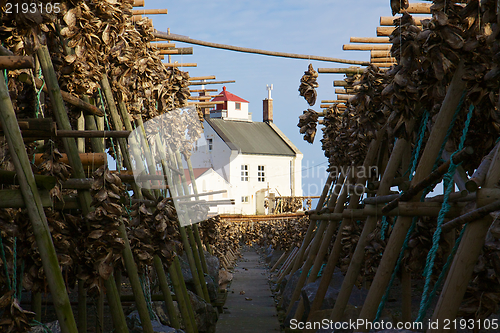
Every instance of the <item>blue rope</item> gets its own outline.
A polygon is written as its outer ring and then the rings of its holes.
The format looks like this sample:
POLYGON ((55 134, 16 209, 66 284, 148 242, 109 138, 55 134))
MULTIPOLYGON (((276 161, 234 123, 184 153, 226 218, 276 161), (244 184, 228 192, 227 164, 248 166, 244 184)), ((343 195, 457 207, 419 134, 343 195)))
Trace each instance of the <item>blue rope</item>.
POLYGON ((447 173, 443 178, 446 188, 445 190, 443 203, 437 219, 437 227, 435 232, 433 235, 433 244, 427 256, 427 260, 423 275, 426 278, 419 313, 419 318, 423 317, 427 309, 426 304, 428 304, 427 300, 429 296, 429 291, 436 254, 439 246, 439 242, 441 235, 441 226, 444 220, 445 216, 448 212, 450 208, 450 204, 448 203, 449 197, 454 187, 453 179, 456 169, 460 163, 456 164, 452 161, 455 154, 463 149, 464 144, 471 120, 472 114, 475 106, 471 105, 468 112, 467 117, 460 142, 457 151, 450 156, 450 165, 447 173))
POLYGON ((385 234, 387 229, 389 225, 389 224, 387 220, 387 216, 383 216, 382 218, 381 225, 382 223, 380 234, 381 232, 381 240, 385 240, 385 234))

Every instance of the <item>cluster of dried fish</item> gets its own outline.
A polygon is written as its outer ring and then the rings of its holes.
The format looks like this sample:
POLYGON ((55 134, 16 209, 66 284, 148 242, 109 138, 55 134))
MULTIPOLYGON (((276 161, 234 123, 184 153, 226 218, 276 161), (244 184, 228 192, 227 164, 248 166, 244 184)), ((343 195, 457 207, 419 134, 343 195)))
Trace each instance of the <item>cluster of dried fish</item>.
POLYGON ((11 272, 18 269, 13 267, 14 249, 14 239, 22 236, 21 235, 20 226, 15 222, 14 217, 17 211, 13 209, 0 209, 0 236, 2 240, 3 252, 5 255, 5 262, 3 256, 0 256, 0 293, 2 295, 8 291, 7 287, 9 278, 6 274, 6 271, 11 272))
POLYGON ((471 318, 478 320, 483 320, 493 313, 497 313, 500 302, 500 254, 498 249, 500 248, 500 221, 498 218, 489 230, 483 250, 479 257, 462 303, 459 309, 458 315, 468 319, 471 318))
POLYGON ((363 225, 359 223, 352 221, 354 222, 347 225, 342 229, 341 235, 341 242, 342 248, 339 262, 340 268, 342 272, 346 273, 350 263, 353 254, 359 239, 362 229, 363 225))
POLYGON ((121 261, 121 256, 124 245, 124 240, 120 237, 119 230, 119 225, 129 223, 124 216, 125 212, 123 207, 120 203, 121 196, 124 195, 124 186, 119 177, 109 171, 106 166, 102 166, 94 172, 93 176, 94 180, 91 189, 91 194, 93 198, 92 205, 96 208, 86 216, 87 226, 82 235, 81 254, 80 262, 82 270, 79 274, 79 278, 85 281, 85 285, 88 286, 89 291, 94 292, 102 288, 102 279, 107 280, 113 272, 113 268, 121 261))
POLYGON ((251 245, 256 244, 262 246, 267 246, 271 245, 275 248, 287 250, 301 244, 310 222, 308 217, 298 218, 293 218, 286 220, 280 219, 264 221, 233 221, 220 219, 218 215, 199 224, 203 239, 209 243, 219 258, 224 256, 231 251, 237 253, 241 244, 251 245))
POLYGON ((31 331, 31 324, 36 314, 32 312, 25 310, 21 307, 20 302, 15 296, 16 289, 14 289, 0 296, 0 313, 2 313, 0 317, 0 330, 6 333, 23 332, 27 332, 31 331))
POLYGON ((318 73, 313 68, 312 64, 309 64, 308 69, 304 74, 301 79, 301 83, 298 90, 299 90, 300 96, 303 96, 310 106, 314 105, 316 101, 317 95, 316 89, 319 85, 317 82, 318 73))
POLYGON ((135 204, 132 208, 130 227, 128 235, 133 253, 139 266, 151 266, 153 255, 158 255, 166 265, 170 265, 176 255, 182 255, 183 250, 179 232, 177 215, 175 209, 167 199, 163 199, 156 205, 156 209, 153 214, 144 204, 135 204))
POLYGON ((52 176, 56 178, 56 183, 55 187, 50 190, 50 195, 52 199, 56 198, 60 201, 64 201, 62 194, 62 183, 70 177, 71 173, 71 167, 68 165, 60 161, 63 156, 58 149, 54 147, 53 142, 50 142, 46 147, 46 151, 43 153, 41 158, 42 162, 37 167, 39 173, 43 175, 52 176))
MULTIPOLYGON (((403 264, 406 268, 406 270, 416 277, 422 276, 423 270, 426 264, 428 252, 433 243, 433 236, 436 229, 437 221, 436 217, 421 217, 417 222, 414 230, 410 237, 407 248, 404 255, 403 264)), ((448 244, 442 236, 436 254, 432 279, 436 280, 440 273, 442 267, 446 261, 446 255, 450 252, 452 244, 448 244)))
POLYGON ((304 135, 303 139, 310 143, 313 143, 316 133, 316 129, 319 116, 317 112, 311 109, 308 109, 302 112, 304 113, 299 117, 299 122, 297 125, 300 129, 300 133, 304 135))
MULTIPOLYGON (((381 235, 382 226, 379 220, 376 228, 368 235, 367 240, 367 244, 365 248, 365 257, 364 268, 361 273, 365 281, 372 281, 374 277, 380 262, 382 258, 383 253, 386 247, 388 239, 392 230, 391 226, 388 227, 385 232, 385 237, 383 241, 381 235)), ((388 225, 393 225, 390 221, 388 225)))
POLYGON ((279 197, 277 198, 276 209, 281 213, 294 213, 302 209, 303 209, 303 199, 299 197, 279 197))

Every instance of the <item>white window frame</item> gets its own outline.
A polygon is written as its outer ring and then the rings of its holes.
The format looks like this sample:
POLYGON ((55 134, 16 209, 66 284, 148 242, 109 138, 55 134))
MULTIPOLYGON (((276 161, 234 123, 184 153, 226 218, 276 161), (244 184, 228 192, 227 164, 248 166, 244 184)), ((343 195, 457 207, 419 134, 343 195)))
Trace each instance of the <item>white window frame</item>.
POLYGON ((258 177, 258 179, 257 177, 258 182, 265 182, 265 177, 266 179, 265 172, 265 166, 263 165, 259 165, 258 168, 258 174, 257 172, 258 177))
POLYGON ((239 102, 235 102, 235 110, 241 110, 241 103, 239 102))
POLYGON ((213 140, 212 138, 208 138, 207 141, 208 151, 212 151, 213 149, 213 140))
POLYGON ((249 169, 247 164, 242 164, 241 167, 241 181, 245 181, 248 182, 249 180, 249 169))
POLYGON ((241 202, 244 203, 249 203, 249 196, 242 196, 241 198, 241 202))

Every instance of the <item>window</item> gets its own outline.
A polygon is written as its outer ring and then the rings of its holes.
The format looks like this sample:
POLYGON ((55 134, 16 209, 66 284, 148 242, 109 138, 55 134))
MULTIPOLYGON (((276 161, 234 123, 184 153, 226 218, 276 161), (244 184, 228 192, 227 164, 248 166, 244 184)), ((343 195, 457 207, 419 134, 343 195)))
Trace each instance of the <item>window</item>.
POLYGON ((235 109, 237 110, 241 110, 241 103, 237 102, 235 102, 235 109))
POLYGON ((248 165, 241 165, 241 181, 247 181, 249 180, 248 165))
POLYGON ((212 151, 213 147, 213 139, 207 139, 208 146, 208 150, 211 151, 212 151))
POLYGON ((249 197, 247 196, 242 196, 241 198, 241 202, 244 203, 248 203, 249 201, 249 197))
POLYGON ((264 166, 258 166, 258 181, 261 182, 265 182, 265 173, 264 166))

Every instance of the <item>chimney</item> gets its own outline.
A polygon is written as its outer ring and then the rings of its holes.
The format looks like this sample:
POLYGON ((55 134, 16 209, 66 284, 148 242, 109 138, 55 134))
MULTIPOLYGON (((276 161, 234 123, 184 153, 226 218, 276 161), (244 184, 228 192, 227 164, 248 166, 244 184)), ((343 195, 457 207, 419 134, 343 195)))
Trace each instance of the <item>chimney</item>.
POLYGON ((273 89, 273 85, 271 84, 271 86, 267 85, 268 94, 268 98, 263 100, 263 121, 266 122, 273 122, 273 100, 271 97, 271 90, 273 89))

